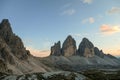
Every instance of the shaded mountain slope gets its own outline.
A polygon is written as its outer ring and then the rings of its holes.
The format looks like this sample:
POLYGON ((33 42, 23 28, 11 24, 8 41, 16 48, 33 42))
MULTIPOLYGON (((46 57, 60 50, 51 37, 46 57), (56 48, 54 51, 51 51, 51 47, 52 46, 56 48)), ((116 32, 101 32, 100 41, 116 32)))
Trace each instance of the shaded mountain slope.
POLYGON ((76 46, 76 42, 73 37, 69 35, 65 40, 63 43, 62 47, 61 48, 61 43, 60 41, 51 47, 51 52, 50 56, 44 58, 40 58, 32 56, 29 51, 30 50, 26 50, 22 41, 19 36, 15 35, 12 30, 11 26, 8 20, 9 19, 4 19, 0 24, 0 67, 0 72, 10 73, 15 74, 24 74, 38 72, 58 71, 63 70, 70 70, 78 71, 91 68, 118 68, 120 64, 120 60, 113 56, 109 54, 107 55, 103 53, 103 51, 94 46, 93 43, 86 38, 83 38, 83 39, 78 48, 78 50, 76 46))
POLYGON ((6 64, 2 66, 7 66, 5 67, 0 67, 0 69, 1 69, 5 72, 7 72, 7 68, 9 71, 10 69, 12 73, 15 74, 32 73, 33 72, 46 72, 48 69, 48 71, 52 70, 43 64, 38 60, 37 59, 37 58, 32 56, 28 50, 26 50, 22 41, 18 36, 13 33, 11 26, 8 19, 3 19, 1 23, 0 24, 0 59, 4 62, 0 62, 1 64, 4 63, 6 64))

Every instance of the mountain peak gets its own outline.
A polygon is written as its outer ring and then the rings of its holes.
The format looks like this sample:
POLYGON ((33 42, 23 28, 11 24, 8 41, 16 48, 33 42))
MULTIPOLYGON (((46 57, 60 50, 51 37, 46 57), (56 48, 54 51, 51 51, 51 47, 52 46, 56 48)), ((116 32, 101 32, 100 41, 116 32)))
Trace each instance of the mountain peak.
POLYGON ((4 38, 5 39, 9 38, 8 37, 8 36, 12 36, 13 34, 13 32, 10 24, 8 19, 3 19, 1 23, 0 24, 0 36, 4 38))
POLYGON ((61 54, 61 44, 59 40, 58 42, 54 44, 55 45, 51 47, 51 54, 50 55, 60 56, 61 54))
POLYGON ((1 23, 0 24, 0 29, 4 29, 3 28, 8 30, 8 28, 11 32, 12 31, 10 23, 8 19, 3 19, 1 23))
POLYGON ((76 53, 77 48, 76 47, 76 40, 75 42, 74 37, 73 39, 71 35, 70 35, 68 36, 67 37, 63 43, 62 47, 61 49, 61 45, 60 41, 59 41, 52 46, 51 49, 51 54, 50 55, 58 56, 62 55, 67 57, 70 56, 77 54, 76 53))
POLYGON ((63 43, 62 50, 63 55, 66 56, 71 56, 76 54, 76 49, 77 51, 76 44, 76 40, 75 42, 74 37, 73 39, 71 35, 69 35, 63 43))
POLYGON ((87 38, 83 38, 81 43, 80 44, 78 49, 78 53, 77 54, 82 56, 89 57, 93 57, 94 55, 94 47, 93 43, 88 40, 87 38))
POLYGON ((78 46, 84 46, 90 48, 94 47, 93 43, 90 41, 88 40, 90 39, 84 38, 83 37, 81 44, 78 46))
POLYGON ((89 41, 88 38, 85 37, 81 40, 84 41, 89 41))
POLYGON ((8 19, 3 19, 1 23, 4 24, 10 24, 8 19))
POLYGON ((8 19, 4 19, 3 18, 2 23, 9 23, 9 20, 8 19))
POLYGON ((71 39, 73 37, 70 35, 68 35, 66 39, 71 39))
POLYGON ((0 24, 0 39, 1 41, 0 46, 1 44, 0 49, 0 57, 1 55, 3 59, 7 62, 11 63, 11 64, 15 63, 15 60, 12 59, 14 59, 13 56, 17 57, 19 59, 24 60, 22 59, 27 59, 28 55, 26 55, 30 53, 26 50, 22 41, 20 38, 21 37, 19 37, 12 32, 12 29, 8 19, 3 19, 1 23, 0 24))

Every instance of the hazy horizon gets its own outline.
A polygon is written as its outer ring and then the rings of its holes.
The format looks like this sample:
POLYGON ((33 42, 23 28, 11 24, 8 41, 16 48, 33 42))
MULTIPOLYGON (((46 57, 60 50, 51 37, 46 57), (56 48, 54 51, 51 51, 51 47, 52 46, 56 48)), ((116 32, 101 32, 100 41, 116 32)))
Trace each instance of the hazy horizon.
POLYGON ((64 40, 65 40, 68 35, 72 35, 75 40, 76 40, 77 48, 80 43, 83 37, 84 38, 85 37, 89 39, 94 45, 100 49, 102 49, 104 53, 109 53, 115 56, 120 56, 120 5, 120 0, 8 0, 1 0, 0 3, 0 20, 5 19, 9 19, 12 28, 14 33, 18 35, 23 41, 26 48, 30 50, 33 55, 38 56, 40 57, 49 55, 50 51, 50 47, 56 42, 60 40, 62 44, 64 40))

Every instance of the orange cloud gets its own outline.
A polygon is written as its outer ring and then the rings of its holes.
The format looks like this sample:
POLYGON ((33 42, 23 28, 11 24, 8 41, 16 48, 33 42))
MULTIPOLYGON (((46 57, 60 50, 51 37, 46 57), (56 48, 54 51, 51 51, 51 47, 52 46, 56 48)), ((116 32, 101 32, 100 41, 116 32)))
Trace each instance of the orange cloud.
POLYGON ((25 49, 29 50, 32 55, 38 57, 45 57, 50 55, 50 51, 48 50, 41 50, 35 49, 31 47, 28 47, 25 49))
POLYGON ((104 24, 100 27, 100 31, 104 34, 113 34, 119 32, 120 32, 120 27, 118 26, 112 26, 107 24, 104 24))

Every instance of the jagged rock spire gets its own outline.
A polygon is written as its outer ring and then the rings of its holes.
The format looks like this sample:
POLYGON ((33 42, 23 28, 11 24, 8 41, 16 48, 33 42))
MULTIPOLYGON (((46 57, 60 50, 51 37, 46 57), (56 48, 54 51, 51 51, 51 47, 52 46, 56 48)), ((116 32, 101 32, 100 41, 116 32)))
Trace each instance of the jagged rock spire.
POLYGON ((94 44, 93 46, 92 42, 90 42, 87 38, 83 38, 82 41, 79 46, 77 54, 82 56, 89 57, 93 57, 94 55, 94 44))
POLYGON ((5 41, 9 41, 9 39, 13 34, 11 26, 8 19, 3 19, 1 23, 0 24, 0 35, 5 41))
POLYGON ((76 44, 76 40, 75 42, 74 37, 73 39, 71 35, 69 35, 65 40, 63 43, 62 47, 61 49, 61 44, 59 40, 58 42, 54 44, 55 45, 51 47, 51 54, 50 55, 58 56, 63 55, 61 56, 66 56, 67 57, 75 55, 79 56, 88 57, 94 57, 95 55, 100 57, 103 58, 105 57, 103 56, 106 56, 112 58, 110 57, 114 58, 110 55, 105 55, 102 50, 100 50, 96 47, 94 47, 93 43, 86 38, 83 38, 80 44, 79 45, 78 49, 77 51, 76 44))
POLYGON ((26 50, 21 39, 16 35, 13 33, 10 23, 8 19, 3 19, 1 23, 0 24, 0 57, 4 59, 2 60, 4 60, 10 63, 10 64, 14 64, 15 62, 14 57, 13 59, 14 56, 19 59, 24 60, 22 59, 27 59, 29 52, 30 51, 26 50))
POLYGON ((94 47, 94 49, 95 55, 96 55, 102 58, 104 57, 104 54, 102 50, 100 50, 96 47, 94 47))
POLYGON ((62 46, 62 47, 61 49, 61 44, 59 40, 58 42, 54 44, 55 45, 51 47, 51 54, 50 55, 58 56, 62 55, 67 57, 70 56, 77 54, 76 53, 76 49, 77 51, 76 47, 76 43, 74 39, 73 39, 71 35, 69 35, 64 42, 62 46))
POLYGON ((76 49, 77 51, 76 44, 76 40, 75 42, 74 37, 73 39, 71 35, 69 35, 63 43, 62 50, 62 54, 65 56, 71 56, 76 54, 76 49))
POLYGON ((55 45, 51 47, 51 54, 50 55, 58 56, 62 55, 61 52, 61 42, 59 40, 58 42, 54 44, 55 45))

